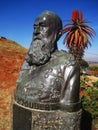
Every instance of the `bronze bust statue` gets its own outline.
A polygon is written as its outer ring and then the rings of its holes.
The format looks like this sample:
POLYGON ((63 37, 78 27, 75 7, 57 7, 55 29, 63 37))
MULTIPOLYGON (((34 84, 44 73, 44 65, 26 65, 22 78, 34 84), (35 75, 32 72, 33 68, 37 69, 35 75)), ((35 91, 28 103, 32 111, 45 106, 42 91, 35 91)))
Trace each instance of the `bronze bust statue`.
POLYGON ((56 110, 58 109, 68 111, 76 111, 80 109, 80 106, 81 102, 79 97, 80 85, 80 71, 79 66, 73 56, 65 51, 59 51, 57 47, 57 42, 60 37, 61 37, 62 23, 61 19, 54 13, 49 11, 45 11, 35 19, 34 28, 33 38, 29 49, 24 62, 21 69, 18 80, 17 79, 17 84, 14 96, 15 100, 17 103, 26 107, 43 110, 56 110))

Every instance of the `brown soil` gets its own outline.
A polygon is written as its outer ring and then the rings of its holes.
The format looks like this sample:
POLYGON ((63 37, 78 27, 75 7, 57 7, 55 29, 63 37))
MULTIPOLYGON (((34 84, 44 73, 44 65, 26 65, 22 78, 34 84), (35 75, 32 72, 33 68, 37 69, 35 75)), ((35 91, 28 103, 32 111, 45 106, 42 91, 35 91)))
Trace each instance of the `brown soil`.
POLYGON ((20 69, 21 66, 27 51, 28 50, 22 47, 18 44, 17 43, 7 39, 0 38, 0 130, 11 130, 11 98, 13 94, 15 88, 16 82, 20 69))

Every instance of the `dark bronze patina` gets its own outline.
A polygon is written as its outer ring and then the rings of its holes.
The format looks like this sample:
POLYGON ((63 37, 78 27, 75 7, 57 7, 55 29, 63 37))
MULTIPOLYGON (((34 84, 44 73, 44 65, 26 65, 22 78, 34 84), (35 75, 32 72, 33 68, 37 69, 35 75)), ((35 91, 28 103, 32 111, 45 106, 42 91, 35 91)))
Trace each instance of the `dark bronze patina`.
POLYGON ((43 110, 56 110, 58 109, 68 111, 76 111, 80 109, 80 101, 79 97, 80 85, 80 71, 79 66, 76 61, 74 57, 70 54, 64 51, 59 51, 57 47, 57 42, 61 35, 62 24, 61 20, 57 15, 52 12, 48 11, 44 11, 41 15, 37 17, 34 24, 34 28, 33 39, 28 52, 25 60, 21 69, 19 77, 17 81, 17 84, 14 97, 16 102, 21 105, 31 108, 43 110))

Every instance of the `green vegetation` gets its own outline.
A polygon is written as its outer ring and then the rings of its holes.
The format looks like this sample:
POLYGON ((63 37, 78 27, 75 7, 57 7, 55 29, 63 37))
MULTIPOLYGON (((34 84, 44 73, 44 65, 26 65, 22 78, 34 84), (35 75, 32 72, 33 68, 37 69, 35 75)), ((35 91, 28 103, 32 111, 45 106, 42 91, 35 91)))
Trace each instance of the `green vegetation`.
POLYGON ((98 117, 98 90, 91 90, 93 89, 89 87, 87 90, 86 95, 85 94, 82 98, 82 105, 84 109, 91 113, 92 117, 93 118, 94 118, 98 117))
POLYGON ((92 82, 93 86, 98 88, 98 79, 96 82, 92 82))
POLYGON ((98 70, 98 66, 89 66, 89 68, 88 66, 89 70, 94 70, 92 71, 98 70))
POLYGON ((91 86, 90 86, 85 83, 89 80, 88 79, 86 76, 83 81, 82 79, 80 82, 81 88, 81 90, 84 90, 84 93, 81 97, 82 101, 82 105, 83 109, 84 109, 90 113, 91 113, 93 119, 96 119, 94 118, 98 117, 98 79, 96 82, 92 82, 91 86))

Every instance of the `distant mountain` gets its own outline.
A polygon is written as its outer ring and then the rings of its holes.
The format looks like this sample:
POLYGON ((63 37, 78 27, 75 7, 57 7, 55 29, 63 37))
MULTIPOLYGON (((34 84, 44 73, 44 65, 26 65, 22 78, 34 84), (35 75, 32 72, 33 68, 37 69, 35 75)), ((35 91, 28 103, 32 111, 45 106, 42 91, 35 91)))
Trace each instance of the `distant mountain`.
POLYGON ((97 55, 89 54, 91 55, 86 55, 84 58, 85 60, 89 62, 93 62, 98 63, 98 56, 97 55))
POLYGON ((11 92, 14 90, 16 84, 16 80, 17 80, 21 65, 22 65, 24 59, 27 52, 27 49, 23 47, 14 41, 8 39, 4 37, 0 37, 0 89, 9 89, 9 92, 10 92, 11 89, 11 92), (8 88, 12 88, 10 89, 8 88))

